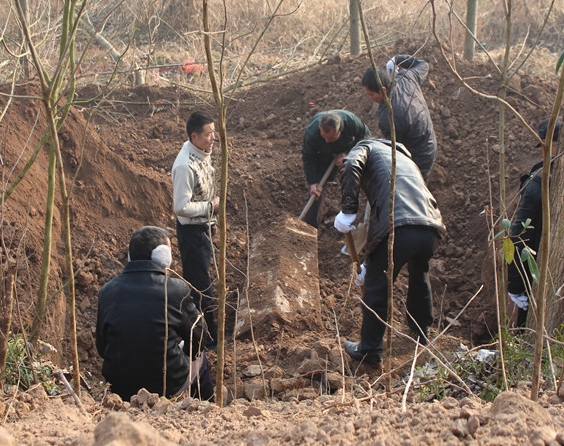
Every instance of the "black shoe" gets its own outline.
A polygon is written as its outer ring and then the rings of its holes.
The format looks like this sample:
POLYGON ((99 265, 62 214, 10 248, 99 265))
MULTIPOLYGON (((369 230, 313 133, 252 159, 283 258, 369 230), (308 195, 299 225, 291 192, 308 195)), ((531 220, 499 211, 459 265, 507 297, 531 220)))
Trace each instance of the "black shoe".
POLYGON ((429 338, 429 333, 428 328, 423 329, 422 333, 419 329, 413 329, 412 327, 411 332, 411 337, 422 345, 427 345, 429 338))
POLYGON ((375 353, 363 353, 360 349, 360 343, 357 342, 345 341, 343 345, 345 352, 353 359, 357 360, 376 368, 380 366, 381 360, 380 356, 375 353))

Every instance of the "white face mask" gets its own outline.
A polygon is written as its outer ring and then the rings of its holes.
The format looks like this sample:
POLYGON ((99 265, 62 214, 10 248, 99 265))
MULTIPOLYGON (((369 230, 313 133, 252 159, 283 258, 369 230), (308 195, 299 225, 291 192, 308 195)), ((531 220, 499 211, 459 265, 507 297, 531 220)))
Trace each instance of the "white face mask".
POLYGON ((172 254, 170 246, 162 244, 155 248, 152 252, 151 256, 151 260, 155 263, 160 267, 165 269, 171 266, 172 260, 172 254))

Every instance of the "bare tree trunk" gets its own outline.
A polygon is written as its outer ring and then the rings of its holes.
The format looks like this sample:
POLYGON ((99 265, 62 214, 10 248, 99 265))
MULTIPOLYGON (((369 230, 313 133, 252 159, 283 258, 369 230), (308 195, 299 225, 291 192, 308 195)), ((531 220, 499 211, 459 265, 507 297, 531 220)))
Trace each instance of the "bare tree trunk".
POLYGON ((10 265, 6 258, 6 264, 2 266, 2 273, 0 287, 0 313, 2 317, 0 320, 0 385, 3 385, 3 379, 6 363, 8 339, 11 326, 13 302, 13 291, 14 287, 16 270, 15 265, 10 265))
MULTIPOLYGON (((22 57, 21 61, 23 80, 29 80, 31 76, 30 71, 30 65, 29 60, 27 55, 22 57)), ((27 0, 19 0, 24 14, 28 23, 29 20, 29 10, 27 0)), ((23 41, 25 39, 25 35, 24 37, 22 32, 23 41)))
MULTIPOLYGON (((548 334, 552 335, 555 329, 559 329, 564 322, 564 249, 552 249, 548 266, 550 273, 548 277, 546 313, 546 329, 548 334)), ((564 158, 560 157, 553 162, 550 196, 551 198, 551 221, 552 247, 560 247, 564 246, 564 217, 562 213, 564 212, 564 158)), ((558 150, 561 155, 564 151, 564 139, 561 139, 558 150)))
MULTIPOLYGON (((396 137, 395 124, 391 99, 383 88, 370 45, 368 29, 365 21, 361 4, 358 4, 359 16, 368 53, 378 86, 383 95, 383 99, 388 111, 388 120, 390 124, 390 128, 392 147, 392 156, 390 190, 389 217, 388 258, 387 272, 388 284, 388 296, 387 300, 388 306, 388 318, 387 322, 390 328, 394 326, 394 303, 395 303, 393 274, 394 268, 393 253, 395 237, 394 214, 395 198, 396 166, 396 137)), ((386 339, 386 346, 387 366, 388 370, 392 370, 392 356, 393 343, 392 330, 388 329, 386 339)), ((392 387, 392 375, 388 372, 386 383, 386 391, 390 395, 392 387)))
POLYGON ((351 54, 356 56, 360 54, 360 23, 359 4, 359 0, 350 0, 349 8, 350 10, 350 50, 351 54))
POLYGON ((69 106, 65 105, 57 106, 61 99, 62 84, 66 81, 67 93, 67 104, 70 104, 74 96, 75 86, 75 78, 74 45, 76 34, 75 22, 81 19, 75 15, 75 3, 66 0, 63 6, 62 28, 59 59, 53 78, 49 77, 37 52, 23 11, 18 5, 18 13, 23 32, 39 77, 42 90, 42 99, 48 123, 47 133, 49 142, 48 192, 46 204, 45 231, 45 237, 42 258, 42 267, 35 314, 32 325, 30 341, 34 344, 39 338, 40 330, 46 314, 49 277, 51 262, 54 203, 57 163, 59 167, 60 190, 62 199, 63 233, 65 245, 65 260, 68 276, 68 303, 72 333, 70 334, 73 359, 73 373, 76 394, 80 397, 80 375, 76 337, 75 293, 72 255, 69 201, 64 172, 64 166, 58 132, 68 114, 69 106))
POLYGON ((475 44, 475 39, 477 28, 477 14, 478 4, 477 0, 467 0, 467 8, 466 25, 467 29, 465 34, 464 51, 464 59, 468 61, 472 62, 474 58, 475 44))
POLYGON ((39 338, 40 330, 44 320, 46 312, 49 278, 51 266, 52 239, 53 235, 53 224, 55 188, 56 155, 54 149, 50 147, 49 152, 48 180, 47 197, 45 212, 44 240, 43 245, 41 271, 39 281, 39 287, 35 311, 29 338, 32 344, 36 342, 39 338))
MULTIPOLYGON (((540 388, 542 357, 545 330, 550 334, 561 325, 564 320, 562 299, 561 295, 564 276, 562 250, 558 249, 564 239, 564 221, 561 216, 564 185, 563 170, 564 166, 560 157, 551 170, 544 168, 542 178, 542 230, 540 252, 541 261, 539 267, 539 284, 537 297, 535 345, 535 354, 531 384, 531 399, 537 401, 540 388), (551 171, 554 175, 552 186, 549 186, 549 175, 551 171), (555 243, 550 243, 554 233, 555 243)), ((564 96, 564 69, 560 75, 560 80, 551 115, 546 139, 548 143, 544 150, 544 166, 550 166, 552 150, 552 139, 557 117, 562 105, 564 96)), ((563 145, 561 141, 558 154, 562 154, 563 145)))
POLYGON ((209 75, 215 100, 219 115, 219 126, 221 153, 221 161, 220 210, 218 218, 220 239, 219 248, 219 255, 217 268, 218 276, 218 317, 216 379, 216 402, 221 408, 225 401, 223 385, 224 381, 224 346, 225 326, 226 284, 226 205, 228 174, 228 157, 229 153, 227 143, 226 118, 226 109, 222 89, 223 73, 221 60, 219 66, 219 79, 216 78, 210 38, 209 21, 208 0, 203 0, 203 20, 205 47, 209 75))

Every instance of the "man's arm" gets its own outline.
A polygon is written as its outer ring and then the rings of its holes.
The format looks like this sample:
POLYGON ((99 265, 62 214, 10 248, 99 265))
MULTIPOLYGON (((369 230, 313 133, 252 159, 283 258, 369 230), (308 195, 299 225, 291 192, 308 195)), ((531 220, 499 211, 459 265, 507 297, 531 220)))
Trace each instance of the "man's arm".
POLYGON ((407 70, 413 73, 417 76, 419 84, 421 84, 427 76, 429 71, 429 66, 427 62, 414 56, 406 55, 396 55, 395 58, 396 64, 399 68, 407 70))
POLYGON ((340 172, 340 179, 342 195, 341 202, 341 208, 343 213, 348 214, 356 214, 358 211, 359 203, 360 183, 364 168, 368 158, 369 148, 363 145, 359 145, 352 150, 347 157, 340 172))
POLYGON ((188 292, 181 302, 182 326, 179 330, 178 333, 184 341, 184 345, 183 350, 185 354, 193 359, 196 356, 202 351, 205 338, 205 328, 203 316, 197 308, 188 292))
POLYGON ((332 160, 332 156, 320 153, 318 146, 320 144, 325 144, 320 136, 318 141, 315 137, 306 135, 304 138, 302 146, 302 157, 304 172, 307 181, 309 185, 317 184, 321 179, 332 160))

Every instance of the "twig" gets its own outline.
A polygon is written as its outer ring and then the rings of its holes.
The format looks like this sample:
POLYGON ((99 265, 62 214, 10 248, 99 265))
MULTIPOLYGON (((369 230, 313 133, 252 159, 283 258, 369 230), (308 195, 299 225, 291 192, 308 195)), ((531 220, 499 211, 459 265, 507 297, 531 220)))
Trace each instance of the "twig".
MULTIPOLYGON (((507 317, 506 311, 507 307, 506 305, 505 296, 500 295, 500 285, 498 281, 498 271, 496 249, 494 244, 492 242, 492 252, 494 272, 494 276, 495 294, 497 311, 496 312, 496 320, 499 336, 499 348, 500 352, 502 373, 505 389, 508 389, 507 373, 505 367, 505 360, 503 340, 503 334, 505 327, 501 324, 506 322, 505 320, 501 321, 507 317)), ((492 183, 491 178, 489 152, 486 150, 488 181, 488 186, 490 203, 493 203, 492 183)), ((493 210, 490 214, 492 237, 493 238, 494 227, 493 216, 493 210)))
POLYGON ((75 392, 70 385, 63 373, 62 370, 57 370, 57 374, 64 386, 67 390, 72 396, 76 403, 79 407, 83 413, 88 414, 82 403, 75 392))
MULTIPOLYGON (((464 382, 445 362, 448 362, 440 359, 436 354, 431 351, 429 347, 433 346, 434 342, 450 328, 452 324, 452 322, 443 330, 437 337, 429 342, 429 346, 422 346, 424 350, 415 356, 419 356, 423 351, 427 352, 445 368, 456 380, 460 382, 466 392, 471 395, 473 393, 469 387, 464 382)), ((412 340, 414 342, 418 342, 381 319, 379 315, 373 310, 368 307, 365 303, 361 301, 362 304, 377 317, 379 321, 383 323, 387 328, 392 330, 399 336, 412 340)), ((402 367, 408 363, 408 361, 406 361, 397 368, 384 373, 374 381, 373 385, 375 384, 385 377, 391 376, 392 372, 402 367)), ((483 287, 483 285, 472 298, 467 303, 453 320, 453 321, 457 320, 464 311, 474 299, 479 294, 483 287)))
POLYGON ((416 343, 414 357, 412 363, 410 371, 410 373, 408 381, 405 387, 405 390, 402 397, 402 412, 406 412, 406 401, 408 392, 413 380, 413 379, 415 368, 416 363, 418 346, 420 345, 419 342, 416 343))
MULTIPOLYGON (((346 383, 345 378, 345 374, 344 361, 343 352, 341 348, 339 348, 339 350, 341 361, 341 372, 343 389, 342 396, 341 395, 342 402, 344 402, 345 390, 345 385, 346 383)), ((336 334, 337 338, 337 342, 339 346, 341 345, 340 336, 338 325, 338 320, 335 312, 333 308, 332 310, 335 322, 336 334)))
MULTIPOLYGON (((261 371, 261 375, 263 383, 263 387, 266 395, 267 386, 263 368, 257 343, 254 334, 254 330, 248 290, 248 285, 245 289, 246 298, 250 330, 251 336, 256 355, 259 365, 261 371)), ((247 281, 250 277, 250 257, 251 259, 250 250, 249 228, 248 205, 246 197, 246 193, 247 192, 243 191, 243 195, 245 204, 246 227, 247 243, 247 281)))

